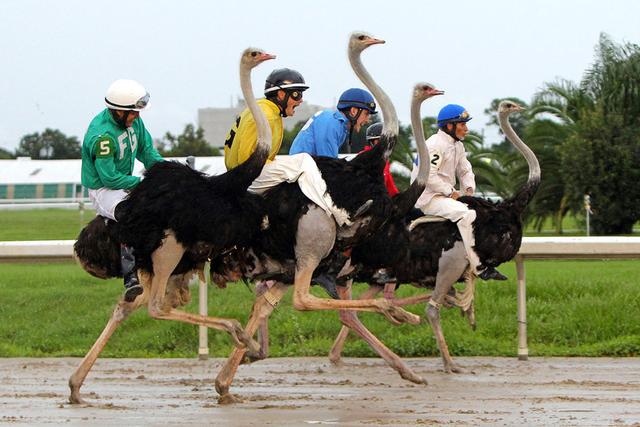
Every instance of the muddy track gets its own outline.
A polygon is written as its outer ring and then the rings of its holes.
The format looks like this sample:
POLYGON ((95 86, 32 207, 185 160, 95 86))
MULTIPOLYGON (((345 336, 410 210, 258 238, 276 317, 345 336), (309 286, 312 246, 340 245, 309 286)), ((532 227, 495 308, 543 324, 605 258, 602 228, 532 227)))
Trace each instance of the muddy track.
POLYGON ((376 426, 421 425, 633 425, 640 426, 640 358, 533 358, 525 363, 509 358, 456 358, 468 373, 447 375, 440 371, 440 359, 409 359, 409 364, 416 372, 429 380, 429 386, 418 386, 405 381, 378 359, 346 359, 343 366, 337 368, 323 358, 293 358, 271 359, 240 367, 232 392, 245 399, 244 403, 228 406, 218 405, 213 380, 222 365, 222 359, 199 361, 195 359, 99 359, 82 390, 87 406, 69 405, 67 380, 80 360, 71 358, 23 359, 0 359, 0 424, 51 425, 215 425, 236 426, 259 425, 372 425, 376 426))

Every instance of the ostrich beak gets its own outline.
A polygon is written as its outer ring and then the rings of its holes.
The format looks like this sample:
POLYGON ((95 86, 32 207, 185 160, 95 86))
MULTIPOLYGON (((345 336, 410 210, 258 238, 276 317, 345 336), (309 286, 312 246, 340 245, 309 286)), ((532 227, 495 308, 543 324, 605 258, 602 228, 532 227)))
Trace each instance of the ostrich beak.
POLYGON ((366 45, 369 46, 376 44, 382 44, 386 43, 385 40, 380 39, 371 37, 372 38, 367 39, 365 42, 366 45))
POLYGON ((446 92, 445 91, 436 89, 435 88, 432 88, 427 90, 430 96, 437 96, 442 95, 446 92))
POLYGON ((274 59, 276 58, 276 55, 265 53, 263 54, 261 54, 259 58, 261 62, 264 61, 274 59))

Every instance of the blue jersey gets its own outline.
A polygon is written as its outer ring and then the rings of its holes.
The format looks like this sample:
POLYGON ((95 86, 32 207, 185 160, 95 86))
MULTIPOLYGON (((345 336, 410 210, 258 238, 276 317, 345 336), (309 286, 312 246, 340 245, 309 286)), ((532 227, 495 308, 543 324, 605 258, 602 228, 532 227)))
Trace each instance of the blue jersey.
POLYGON ((290 149, 289 154, 307 153, 314 156, 323 156, 337 158, 340 146, 345 142, 348 134, 348 120, 342 112, 333 110, 323 110, 310 118, 294 140, 290 149))

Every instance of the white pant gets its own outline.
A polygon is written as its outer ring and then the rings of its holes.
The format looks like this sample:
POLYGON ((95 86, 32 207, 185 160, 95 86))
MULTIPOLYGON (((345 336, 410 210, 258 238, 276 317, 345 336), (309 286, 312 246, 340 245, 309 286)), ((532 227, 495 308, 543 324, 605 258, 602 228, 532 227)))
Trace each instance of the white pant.
POLYGON ((441 195, 436 195, 427 203, 423 206, 419 207, 426 215, 438 216, 446 218, 456 223, 462 238, 471 268, 477 273, 480 262, 479 257, 473 249, 475 245, 475 240, 473 234, 473 223, 476 218, 476 212, 468 208, 466 204, 441 195))
POLYGON ((99 216, 100 215, 115 220, 114 212, 117 205, 127 196, 127 192, 121 189, 115 190, 104 188, 98 189, 89 189, 88 192, 89 197, 93 204, 99 216))
POLYGON ((306 152, 284 157, 280 157, 265 165, 260 175, 256 178, 248 189, 249 192, 260 194, 283 182, 292 183, 297 182, 304 195, 325 211, 327 215, 333 216, 339 226, 351 224, 348 212, 335 206, 331 197, 327 192, 327 186, 313 158, 306 152))

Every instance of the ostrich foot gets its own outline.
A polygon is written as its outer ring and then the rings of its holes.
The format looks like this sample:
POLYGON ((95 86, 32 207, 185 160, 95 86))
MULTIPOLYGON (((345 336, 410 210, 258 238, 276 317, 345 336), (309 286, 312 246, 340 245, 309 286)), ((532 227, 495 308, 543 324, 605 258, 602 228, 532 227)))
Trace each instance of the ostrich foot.
POLYGON ((423 377, 417 375, 411 371, 403 371, 405 372, 400 372, 400 376, 404 379, 416 384, 421 384, 428 385, 428 381, 423 377))
POLYGON ((75 405, 87 405, 87 402, 83 399, 80 396, 79 390, 72 390, 69 397, 69 403, 75 405))
POLYGON ((247 356, 251 358, 259 359, 260 357, 262 347, 261 347, 259 343, 246 333, 239 322, 234 321, 233 328, 230 332, 234 341, 238 347, 246 347, 247 351, 247 356))
POLYGON ((263 360, 267 358, 267 355, 261 350, 260 350, 256 352, 247 351, 240 363, 242 365, 246 364, 250 364, 256 361, 263 360))
POLYGON ((218 404, 222 405, 226 405, 239 403, 243 403, 245 401, 237 395, 235 395, 230 393, 226 393, 218 397, 218 404))
POLYGON ((449 374, 454 373, 458 374, 459 373, 467 373, 466 370, 461 367, 452 361, 450 362, 445 362, 444 368, 444 372, 448 373, 449 374))
POLYGON ((419 325, 421 322, 420 316, 416 315, 405 310, 399 307, 393 305, 391 301, 387 300, 383 300, 387 303, 382 307, 382 312, 385 316, 391 323, 395 325, 399 325, 403 323, 407 323, 415 325, 419 325))
POLYGON ((333 365, 337 367, 341 367, 345 365, 344 364, 340 356, 340 355, 335 356, 333 355, 329 355, 329 360, 333 365))

